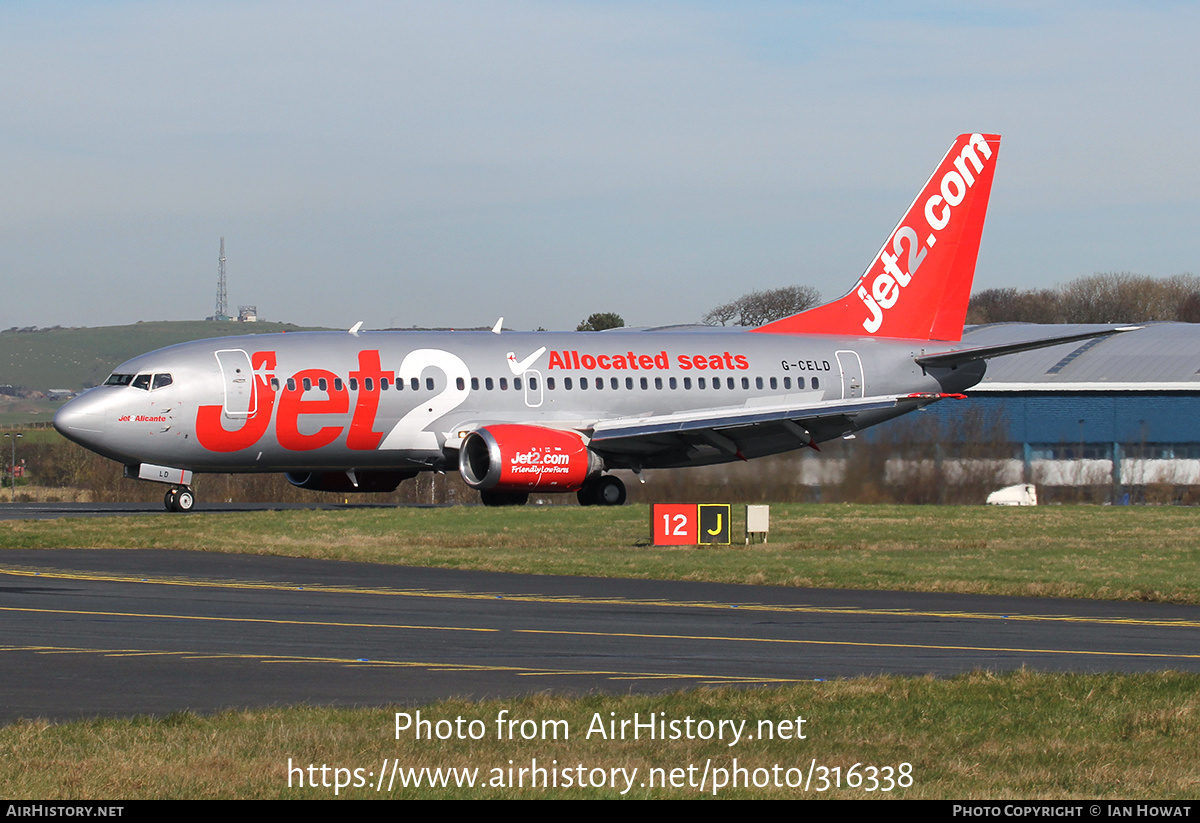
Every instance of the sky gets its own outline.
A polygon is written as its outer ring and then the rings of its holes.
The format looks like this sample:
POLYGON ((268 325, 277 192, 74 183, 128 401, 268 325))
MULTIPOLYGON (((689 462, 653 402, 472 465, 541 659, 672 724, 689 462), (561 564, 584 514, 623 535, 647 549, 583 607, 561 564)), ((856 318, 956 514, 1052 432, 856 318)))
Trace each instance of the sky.
POLYGON ((219 239, 225 237, 230 307, 253 303, 264 319, 331 327, 490 326, 503 314, 508 329, 571 329, 592 312, 615 311, 631 326, 696 322, 712 307, 754 290, 811 284, 828 300, 844 294, 868 264, 958 133, 999 133, 1003 138, 974 288, 1044 288, 1102 270, 1163 276, 1200 271, 1200 165, 1194 145, 1200 130, 1200 4, 1181 2, 996 3, 768 2, 289 2, 5 1, 0 15, 0 326, 93 326, 202 318, 214 313, 219 239))

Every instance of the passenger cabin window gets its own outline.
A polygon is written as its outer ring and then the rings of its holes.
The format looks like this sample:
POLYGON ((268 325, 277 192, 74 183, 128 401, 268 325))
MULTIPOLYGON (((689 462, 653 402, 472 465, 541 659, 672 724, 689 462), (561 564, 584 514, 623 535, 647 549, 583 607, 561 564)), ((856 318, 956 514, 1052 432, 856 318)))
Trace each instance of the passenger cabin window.
POLYGON ((138 374, 133 380, 131 385, 135 388, 149 391, 151 380, 151 375, 147 374, 138 374))

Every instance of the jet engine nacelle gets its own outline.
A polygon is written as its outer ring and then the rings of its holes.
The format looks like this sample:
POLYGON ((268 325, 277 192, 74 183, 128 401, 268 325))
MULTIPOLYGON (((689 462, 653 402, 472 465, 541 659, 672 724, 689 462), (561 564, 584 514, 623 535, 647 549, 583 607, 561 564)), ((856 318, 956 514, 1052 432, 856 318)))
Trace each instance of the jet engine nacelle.
POLYGON ((603 469, 603 461, 589 450, 583 437, 575 432, 512 424, 498 424, 479 429, 467 435, 461 445, 459 459, 461 476, 470 487, 483 491, 518 492, 536 490, 559 492, 579 491, 588 476, 603 469))
POLYGON ((289 483, 300 488, 317 491, 344 493, 385 493, 395 491, 402 481, 416 476, 416 471, 367 471, 355 473, 353 480, 347 472, 289 472, 284 475, 289 483))

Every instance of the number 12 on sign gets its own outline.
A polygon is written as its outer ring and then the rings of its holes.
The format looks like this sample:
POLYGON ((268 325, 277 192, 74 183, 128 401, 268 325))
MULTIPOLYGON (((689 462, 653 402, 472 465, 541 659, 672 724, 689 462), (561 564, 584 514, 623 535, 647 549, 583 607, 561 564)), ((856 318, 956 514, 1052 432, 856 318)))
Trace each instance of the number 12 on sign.
POLYGON ((729 544, 731 532, 730 515, 731 508, 729 504, 654 504, 652 508, 652 545, 668 545, 729 544))

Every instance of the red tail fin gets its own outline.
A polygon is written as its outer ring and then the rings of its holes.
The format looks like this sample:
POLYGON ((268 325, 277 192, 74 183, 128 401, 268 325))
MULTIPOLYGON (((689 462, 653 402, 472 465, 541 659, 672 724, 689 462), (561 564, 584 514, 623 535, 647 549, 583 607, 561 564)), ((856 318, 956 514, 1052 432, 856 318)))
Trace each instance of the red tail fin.
POLYGON ((833 302, 759 327, 756 332, 825 334, 931 340, 957 341, 961 339, 1000 139, 998 135, 965 134, 959 136, 864 275, 847 295, 833 302))

